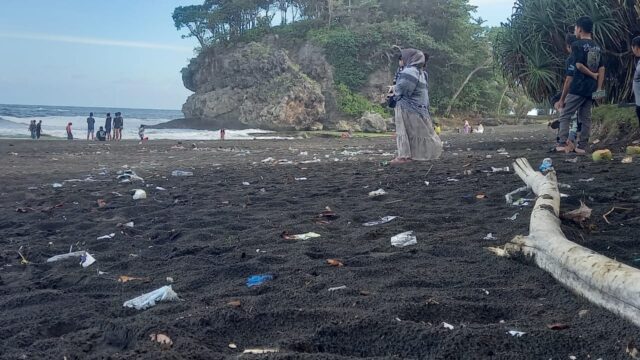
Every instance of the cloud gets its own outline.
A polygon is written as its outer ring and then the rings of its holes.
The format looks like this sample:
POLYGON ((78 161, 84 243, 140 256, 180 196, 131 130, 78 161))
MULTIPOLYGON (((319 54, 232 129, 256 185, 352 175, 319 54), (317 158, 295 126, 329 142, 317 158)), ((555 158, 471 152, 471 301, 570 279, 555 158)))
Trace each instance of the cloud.
POLYGON ((488 5, 503 5, 510 8, 514 5, 515 1, 516 0, 470 0, 470 4, 473 5, 479 6, 488 5))
POLYGON ((182 52, 192 52, 192 48, 178 46, 154 43, 122 40, 82 37, 59 35, 55 35, 32 33, 22 33, 0 32, 0 38, 6 38, 32 40, 47 41, 73 43, 79 44, 123 47, 140 48, 171 51, 182 52))

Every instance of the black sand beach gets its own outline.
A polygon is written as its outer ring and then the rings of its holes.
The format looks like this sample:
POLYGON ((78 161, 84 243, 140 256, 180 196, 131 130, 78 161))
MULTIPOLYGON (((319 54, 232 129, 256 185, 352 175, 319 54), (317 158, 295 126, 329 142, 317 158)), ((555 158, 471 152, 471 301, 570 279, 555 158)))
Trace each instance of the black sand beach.
MULTIPOLYGON (((569 292, 543 271, 522 259, 499 259, 484 247, 502 245, 516 235, 527 234, 531 207, 507 206, 503 195, 524 185, 514 173, 483 173, 493 167, 508 167, 516 157, 525 156, 537 166, 547 154, 554 135, 541 127, 503 127, 482 135, 444 135, 449 145, 442 160, 399 167, 386 166, 394 150, 393 138, 338 140, 191 142, 160 141, 141 146, 134 142, 102 144, 85 142, 0 140, 0 312, 0 359, 217 359, 222 358, 333 359, 362 358, 443 359, 628 359, 625 349, 631 341, 640 342, 640 329, 569 292), (125 301, 168 284, 168 276, 181 302, 161 302, 145 311, 122 307, 125 301), (70 247, 91 252, 97 262, 85 269, 75 260, 47 263, 48 257, 69 252, 70 247), (402 248, 391 247, 390 237, 412 229, 417 237, 418 244, 402 248), (144 178, 144 182, 119 183, 116 176, 125 166, 144 178), (254 274, 272 274, 274 279, 260 286, 248 289, 244 282, 254 274), (281 235, 284 231, 294 234, 317 232, 321 237, 308 240, 284 240, 281 235), (164 333, 173 340, 172 348, 163 347, 149 339, 151 333, 164 333), (248 348, 277 348, 280 352, 267 355, 239 355, 248 348), (377 227, 365 227, 361 224, 387 215, 401 218, 377 227), (134 188, 146 189, 148 199, 133 201, 131 196, 134 188), (172 170, 193 171, 193 177, 172 177, 172 170), (122 283, 115 280, 122 275, 149 278, 122 283), (338 218, 316 218, 328 206, 338 218), (388 195, 373 199, 367 193, 382 188, 388 195), (570 325, 566 330, 550 330, 547 325, 555 323, 570 325), (328 266, 326 259, 339 259, 344 267, 328 266), (135 222, 133 228, 117 228, 117 223, 135 222), (511 330, 526 332, 521 338, 507 334, 511 330), (113 240, 96 239, 115 232, 113 240), (293 164, 263 162, 268 158, 293 164), (490 232, 497 240, 482 240, 490 232), (98 207, 97 199, 104 199, 106 206, 98 207), (22 265, 19 251, 29 263, 22 265), (90 178, 96 181, 63 181, 90 178), (497 153, 503 147, 509 156, 497 153), (327 291, 344 285, 347 289, 327 291)), ((566 221, 562 227, 569 239, 634 267, 640 255, 640 213, 637 175, 639 162, 620 164, 620 154, 611 163, 593 163, 589 157, 579 158, 577 164, 564 161, 576 156, 552 155, 560 182, 571 185, 562 210, 574 210, 583 199, 595 212, 584 228, 566 221), (612 213, 608 224, 601 216, 615 206, 633 209, 612 213)))

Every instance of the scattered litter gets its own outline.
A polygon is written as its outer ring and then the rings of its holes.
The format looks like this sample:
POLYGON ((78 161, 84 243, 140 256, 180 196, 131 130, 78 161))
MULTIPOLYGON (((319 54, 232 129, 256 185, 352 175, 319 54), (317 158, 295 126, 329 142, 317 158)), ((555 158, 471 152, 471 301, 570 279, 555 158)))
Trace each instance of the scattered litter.
POLYGON ((231 343, 227 346, 231 349, 237 349, 237 345, 233 343, 231 343))
POLYGON ((53 183, 52 186, 54 188, 61 188, 63 185, 64 184, 58 183, 53 183))
POLYGON ((524 332, 511 330, 511 331, 506 332, 510 335, 516 337, 521 337, 527 333, 524 332))
POLYGON ((509 205, 514 205, 513 195, 515 195, 521 192, 523 192, 528 190, 530 189, 526 186, 522 187, 521 187, 505 195, 506 203, 509 205))
POLYGON ((368 194, 369 197, 371 198, 383 196, 387 194, 384 189, 378 189, 380 190, 373 191, 368 194))
POLYGON ((552 330, 564 330, 569 328, 570 326, 566 324, 560 323, 555 323, 551 324, 548 324, 547 327, 548 328, 552 330))
POLYGON ((155 333, 150 335, 150 340, 158 343, 163 347, 171 347, 173 344, 172 340, 166 335, 161 333, 155 334, 155 333))
POLYGON ((259 354, 276 353, 280 351, 278 349, 270 348, 259 348, 261 349, 256 348, 254 349, 247 349, 243 351, 243 354, 259 354))
POLYGON ((581 206, 577 209, 563 214, 562 217, 566 219, 571 220, 579 224, 581 224, 586 220, 590 218, 592 212, 591 208, 587 207, 585 203, 581 201, 581 206))
POLYGON ((228 302, 227 305, 233 307, 237 308, 241 307, 241 301, 239 300, 235 300, 228 302))
POLYGON ((141 189, 135 189, 134 191, 133 200, 137 200, 146 199, 147 197, 147 195, 145 191, 141 189))
POLYGON ((598 150, 593 152, 592 157, 593 161, 595 162, 599 162, 605 160, 611 160, 613 159, 613 155, 611 151, 607 149, 603 149, 605 150, 598 150))
POLYGON ((159 191, 166 191, 166 189, 162 187, 156 187, 155 189, 159 191))
POLYGON ((106 240, 111 239, 115 237, 115 233, 112 233, 110 234, 98 237, 97 240, 106 240))
POLYGON ((175 171, 172 171, 171 175, 175 177, 188 177, 193 176, 193 172, 189 171, 177 170, 173 170, 175 171))
POLYGON ((363 226, 369 227, 374 226, 385 224, 390 222, 397 218, 397 216, 385 216, 378 220, 368 222, 363 224, 363 226))
POLYGON ((248 278, 246 282, 246 286, 250 288, 253 287, 261 285, 269 281, 273 280, 273 275, 268 274, 265 274, 261 275, 253 275, 248 278))
POLYGON ((447 182, 459 182, 459 180, 454 178, 447 178, 447 182))
POLYGON ((583 310, 585 309, 581 310, 578 313, 579 317, 583 317, 587 315, 590 312, 587 310, 583 310))
POLYGON ((332 211, 330 207, 326 207, 324 211, 317 216, 320 219, 325 218, 330 220, 334 220, 338 218, 338 215, 333 211, 332 211))
POLYGON ((147 282, 151 281, 151 279, 147 277, 136 277, 124 275, 122 275, 118 277, 117 281, 121 283, 125 283, 131 281, 140 281, 147 282))
POLYGON ((596 179, 592 177, 593 178, 583 179, 579 179, 579 182, 592 182, 596 179))
POLYGON ((328 265, 336 267, 342 267, 345 265, 342 262, 336 259, 327 259, 326 261, 328 265))
POLYGON ((309 240, 309 239, 321 237, 321 235, 313 232, 311 232, 303 234, 292 235, 285 231, 281 235, 282 238, 286 240, 309 240))
POLYGON ((488 198, 486 194, 482 193, 478 193, 475 197, 479 200, 486 199, 488 198))
POLYGON ((497 240, 497 238, 491 233, 487 234, 483 239, 484 240, 497 240))
POLYGON ((445 322, 443 322, 443 327, 450 330, 454 330, 454 326, 445 322))
POLYGON ((519 214, 520 213, 515 213, 514 215, 509 218, 506 219, 509 220, 513 221, 517 220, 517 218, 519 214))
POLYGON ((119 223, 115 226, 119 228, 125 227, 132 228, 134 227, 134 222, 132 221, 122 224, 124 223, 119 223))
POLYGON ((468 176, 472 175, 474 171, 472 170, 464 170, 463 174, 466 176, 468 176))
POLYGON ((509 166, 500 168, 492 167, 492 172, 495 173, 510 172, 510 168, 508 167, 509 166))
POLYGON ((265 159, 260 162, 265 163, 274 162, 275 160, 275 159, 271 157, 269 157, 265 159))
POLYGON ((418 244, 417 243, 417 239, 413 231, 409 231, 396 235, 391 238, 391 242, 392 246, 399 247, 404 247, 414 245, 418 244))
POLYGON ((550 171, 554 171, 552 159, 550 158, 545 158, 542 162, 539 168, 540 172, 544 173, 550 171))
POLYGON ((628 155, 640 155, 640 146, 628 146, 626 149, 627 156, 628 155))
POLYGON ((298 178, 293 178, 297 181, 304 181, 309 180, 305 177, 302 177, 298 178))
POLYGON ((107 204, 105 200, 103 199, 98 199, 97 202, 98 207, 101 208, 105 207, 107 204))
POLYGON ((166 277, 166 281, 169 283, 173 283, 174 281, 175 280, 171 277, 166 277))
POLYGON ((509 257, 509 256, 508 252, 504 249, 503 248, 491 247, 487 247, 485 248, 496 255, 496 256, 501 257, 509 257))
POLYGON ((250 186, 250 183, 248 182, 243 182, 242 185, 246 186, 250 186))
POLYGON ((506 152, 506 149, 505 148, 501 148, 497 150, 498 153, 502 153, 506 152))
POLYGON ((126 170, 116 177, 119 181, 123 183, 135 181, 144 181, 144 179, 139 176, 132 170, 126 170))
POLYGON ((424 182, 426 186, 429 186, 430 184, 430 182, 428 181, 426 181, 424 182))
POLYGON ((72 258, 79 257, 81 261, 80 263, 84 269, 96 261, 88 252, 84 251, 75 251, 77 252, 72 252, 65 254, 57 255, 47 259, 48 263, 72 258))
POLYGON ((566 159, 565 162, 572 163, 577 163, 578 161, 578 157, 576 157, 572 159, 566 159))
MULTIPOLYGON (((23 265, 28 265, 30 263, 23 254, 19 251, 17 252, 20 257, 21 257, 21 262, 19 262, 23 265)), ((22 249, 22 246, 19 248, 22 249)))
POLYGON ((490 293, 489 291, 485 289, 480 289, 487 295, 491 294, 490 293))
POLYGON ((347 286, 343 285, 342 286, 334 287, 329 288, 328 291, 331 292, 337 291, 339 290, 343 290, 347 289, 347 286))
POLYGON ((560 194, 561 198, 566 198, 570 197, 570 195, 562 193, 560 194))
POLYGON ((627 156, 622 159, 621 163, 625 164, 629 164, 633 162, 633 157, 631 156, 627 156))
POLYGON ((492 155, 486 155, 486 159, 491 159, 492 157, 492 155))
POLYGON ((134 308, 137 310, 143 310, 155 306, 156 302, 165 301, 175 301, 180 300, 178 296, 173 290, 171 285, 167 285, 160 288, 151 292, 144 294, 128 301, 124 302, 123 307, 134 308))

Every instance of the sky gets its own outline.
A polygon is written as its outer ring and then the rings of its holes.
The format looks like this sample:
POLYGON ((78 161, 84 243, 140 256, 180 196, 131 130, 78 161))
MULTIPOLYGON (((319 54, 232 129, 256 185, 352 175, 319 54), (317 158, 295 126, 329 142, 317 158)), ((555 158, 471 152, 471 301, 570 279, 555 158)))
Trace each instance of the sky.
MULTIPOLYGON (((197 0, 1 0, 0 25, 0 103, 9 104, 92 106, 127 108, 179 109, 191 92, 182 85, 180 69, 188 64, 197 42, 193 39, 182 39, 170 16, 176 6, 203 3, 197 0)), ((513 0, 470 0, 471 4, 479 6, 477 15, 486 20, 488 25, 497 25, 511 14, 513 0)))

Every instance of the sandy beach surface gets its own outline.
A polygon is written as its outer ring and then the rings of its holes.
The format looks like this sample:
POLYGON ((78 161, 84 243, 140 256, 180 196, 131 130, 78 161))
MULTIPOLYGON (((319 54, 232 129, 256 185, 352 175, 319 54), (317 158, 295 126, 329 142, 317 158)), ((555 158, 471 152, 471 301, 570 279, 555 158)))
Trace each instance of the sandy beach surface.
MULTIPOLYGON (((638 327, 586 302, 557 283, 552 277, 524 259, 499 259, 484 247, 502 245, 516 235, 527 234, 531 207, 508 206, 503 195, 525 184, 511 171, 492 173, 492 167, 508 167, 516 157, 525 156, 536 166, 545 158, 555 135, 541 126, 491 128, 487 135, 443 135, 448 144, 442 160, 399 167, 387 166, 395 149, 393 138, 230 141, 176 141, 104 143, 54 141, 0 140, 0 359, 219 359, 226 358, 333 359, 361 358, 436 359, 629 359, 624 349, 633 341, 640 343, 638 327), (144 311, 123 307, 125 301, 170 284, 181 301, 160 302, 144 311), (97 261, 84 269, 77 258, 47 263, 47 258, 71 251, 87 250, 97 261), (418 244, 400 248, 391 245, 391 236, 414 230, 418 244), (270 274, 274 278, 256 287, 246 287, 248 276, 270 274), (145 181, 119 182, 117 172, 131 169, 145 181), (284 240, 281 234, 316 233, 321 237, 304 240, 284 240), (151 341, 151 334, 165 334, 173 341, 172 347, 151 341), (387 224, 369 227, 362 224, 386 216, 399 216, 387 224), (279 349, 268 355, 240 355, 245 349, 279 349), (147 199, 132 200, 133 189, 145 189, 147 199), (387 195, 371 199, 368 193, 383 188, 387 195), (194 176, 175 177, 173 170, 192 171, 194 176), (554 322, 569 325, 564 331, 547 328, 554 322), (318 217, 328 206, 336 216, 318 217), (344 266, 329 266, 327 259, 339 260, 344 266), (125 282, 117 280, 122 275, 140 278, 125 282), (527 333, 520 337, 509 335, 509 330, 527 333), (113 232, 114 238, 97 239, 113 232), (133 221, 134 227, 117 225, 133 221), (495 240, 483 240, 491 232, 495 240)), ((564 220, 563 229, 569 239, 630 265, 640 265, 638 172, 640 161, 621 165, 622 154, 610 163, 593 163, 588 156, 567 163, 576 156, 552 155, 560 183, 569 184, 562 210, 574 210, 582 200, 595 211, 584 227, 564 220), (631 209, 612 212, 607 223, 602 216, 614 206, 631 209)))

